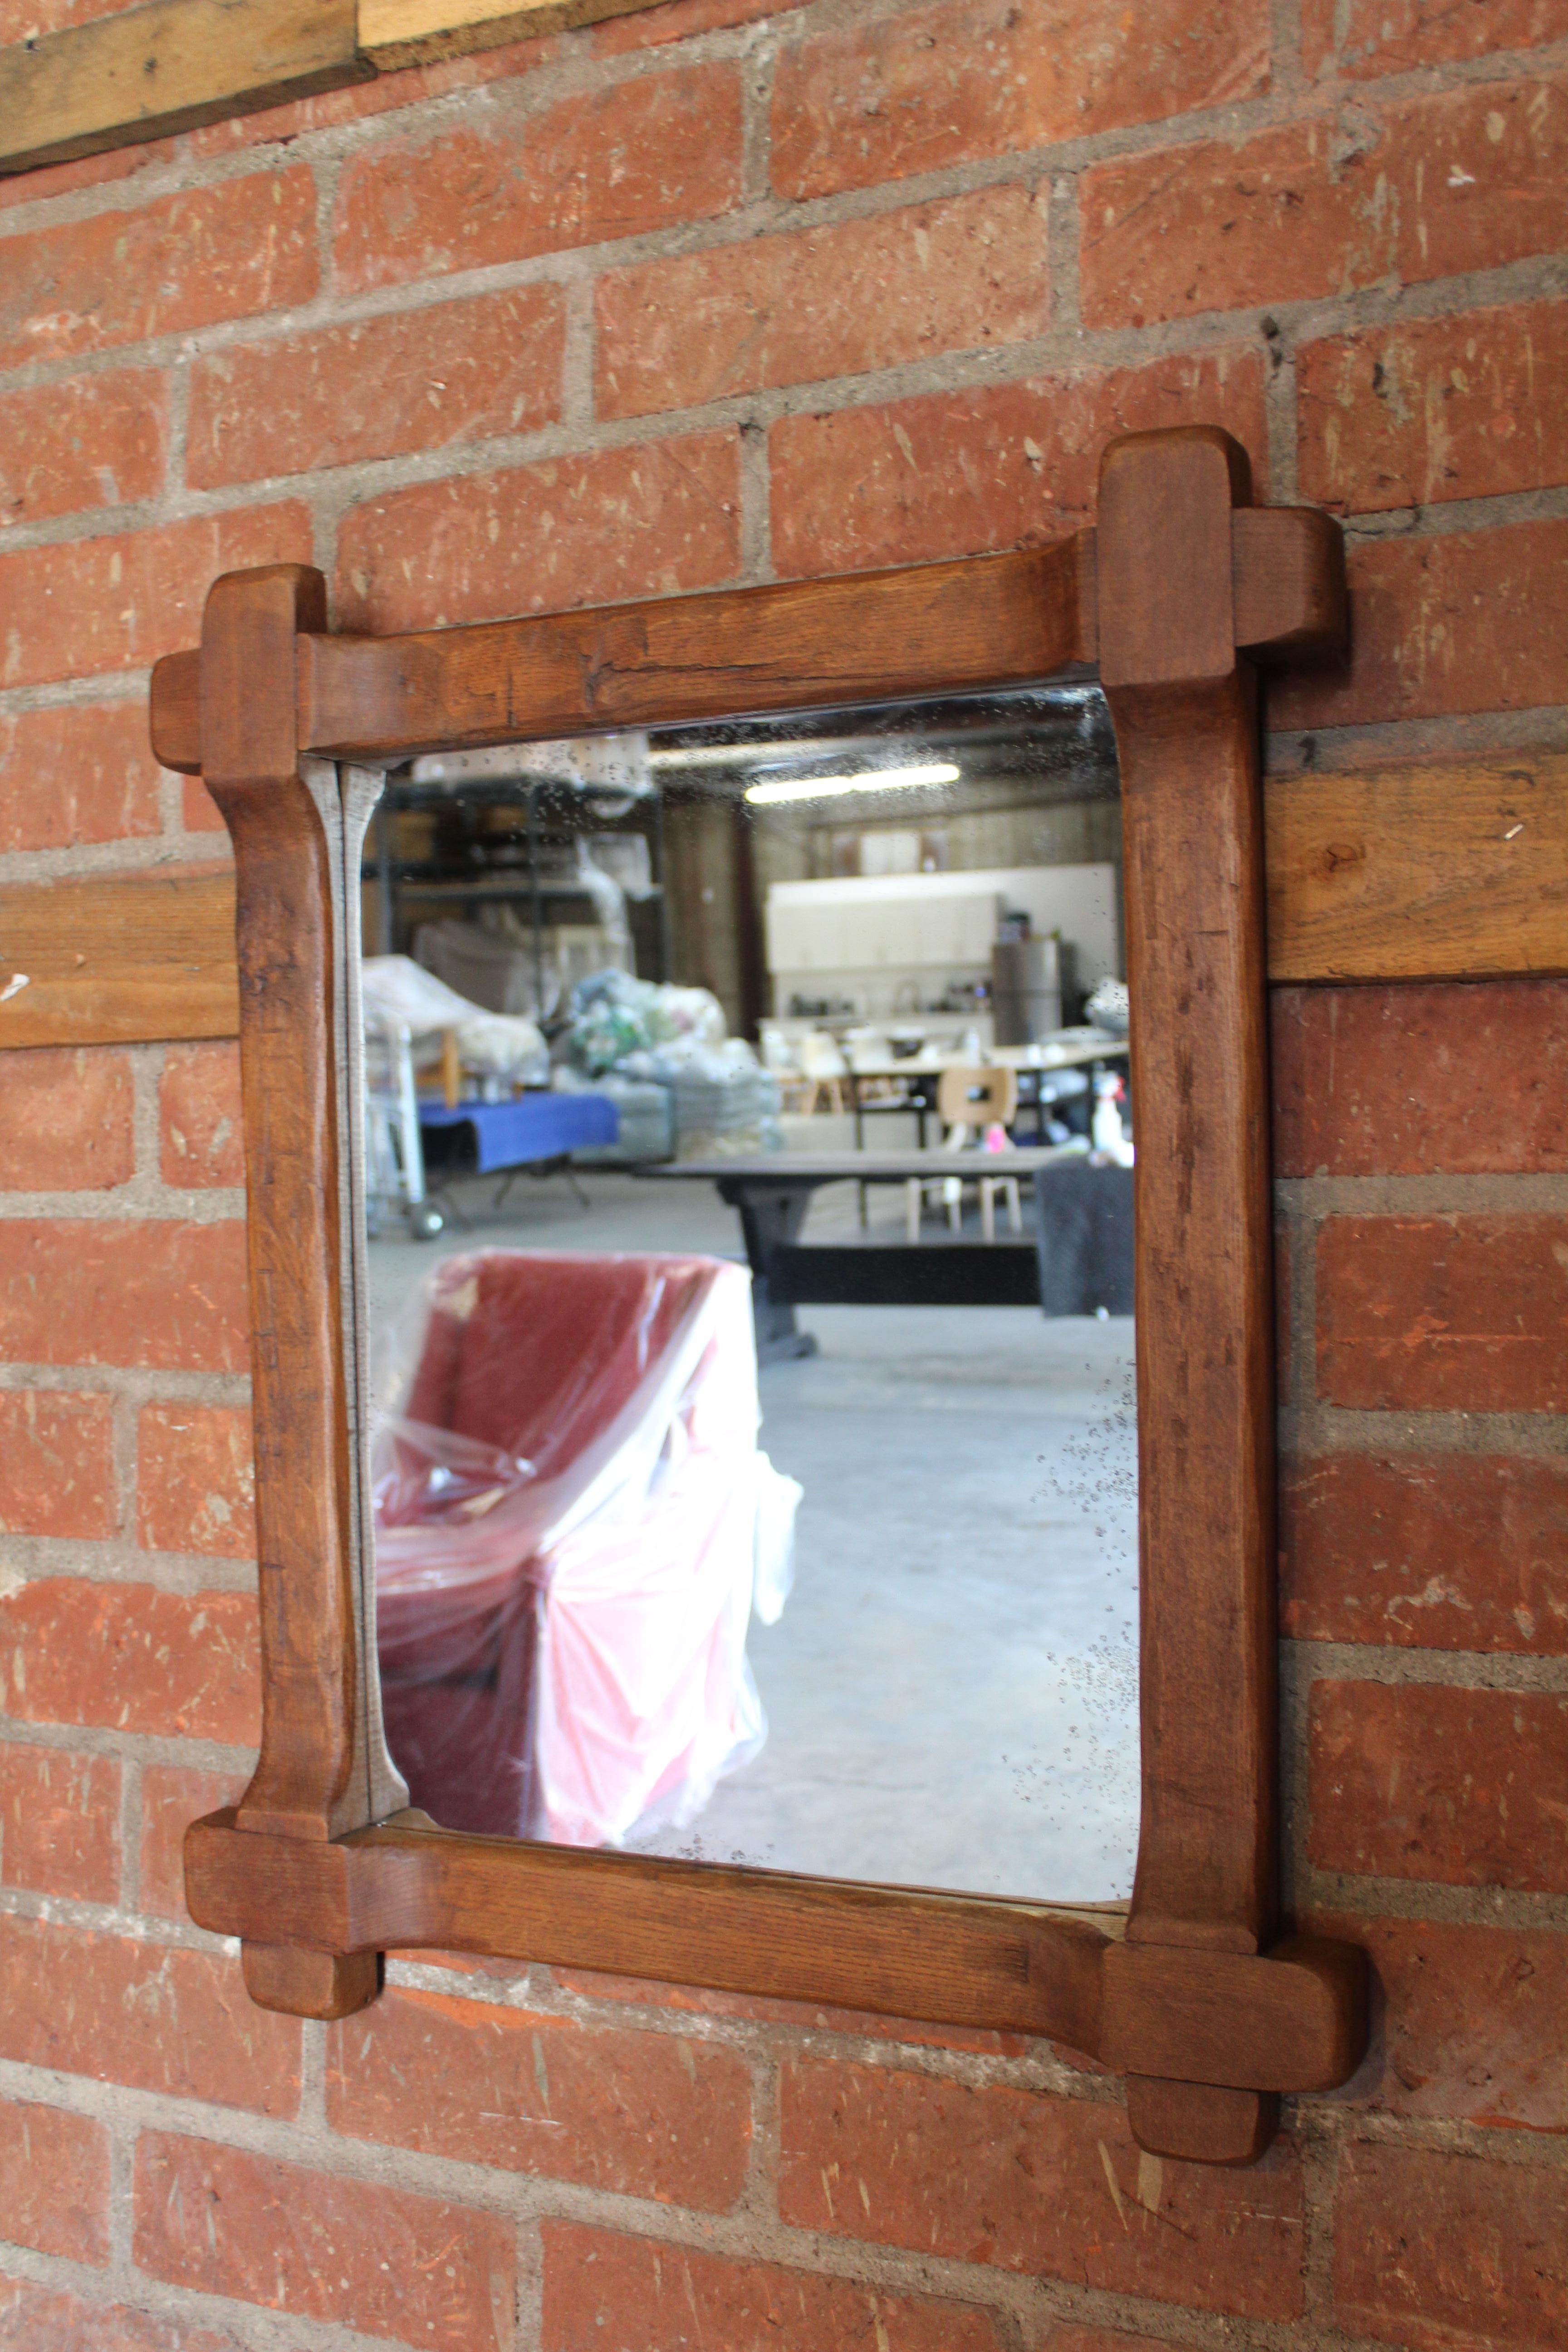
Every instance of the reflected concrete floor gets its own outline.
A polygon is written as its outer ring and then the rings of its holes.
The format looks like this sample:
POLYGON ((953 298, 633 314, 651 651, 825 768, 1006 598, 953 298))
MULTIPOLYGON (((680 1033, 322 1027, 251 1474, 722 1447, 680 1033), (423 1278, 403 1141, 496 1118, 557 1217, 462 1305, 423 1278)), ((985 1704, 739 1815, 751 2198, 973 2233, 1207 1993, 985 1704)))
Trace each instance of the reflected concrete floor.
MULTIPOLYGON (((1030 1309, 802 1308, 822 1352, 763 1370, 763 1444, 776 1464, 802 1482, 795 1590, 777 1626, 752 1628, 751 1656, 771 1728, 762 1754, 724 1781, 698 1821, 648 1841, 643 1849, 833 1875, 1065 1900, 1112 1901, 1130 1892, 1138 1815, 1135 1450, 1130 1321, 1046 1320, 1030 1309)), ((585 1174, 586 1213, 560 1180, 514 1189, 503 1213, 489 1209, 490 1183, 460 1189, 475 1229, 419 1246, 395 1233, 371 1244, 373 1320, 384 1327, 439 1258, 469 1247, 679 1248, 740 1255, 736 1220, 707 1182, 647 1181, 605 1171, 585 1174)), ((847 1185, 817 1196, 807 1237, 848 1238, 857 1220, 855 1192, 847 1185)), ((902 1194, 871 1194, 872 1234, 901 1230, 902 1194)))

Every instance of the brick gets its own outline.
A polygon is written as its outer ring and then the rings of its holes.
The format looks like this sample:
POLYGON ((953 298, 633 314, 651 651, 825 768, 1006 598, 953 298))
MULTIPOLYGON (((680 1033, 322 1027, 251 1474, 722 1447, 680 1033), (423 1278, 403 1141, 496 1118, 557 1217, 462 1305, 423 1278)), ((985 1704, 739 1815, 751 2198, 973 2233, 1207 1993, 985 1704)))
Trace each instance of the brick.
MULTIPOLYGON (((100 2122, 56 2108, 0 2099, 0 2206, 4 2210, 5 2242, 100 2267, 110 2259, 109 2224, 110 2150, 107 2132, 100 2122)), ((0 2342, 9 2340, 0 2329, 0 2342)))
POLYGON ((185 134, 189 152, 197 158, 225 157, 259 146, 281 147, 310 132, 336 129, 495 82, 515 87, 530 77, 578 53, 563 37, 533 37, 471 55, 447 58, 435 64, 378 72, 374 79, 227 117, 185 134))
POLYGON ((988 2315, 956 2303, 913 2296, 763 2262, 727 2259, 687 2246, 629 2237, 568 2221, 545 2220, 542 2229, 544 2260, 542 2352, 594 2352, 613 2343, 616 2352, 684 2352, 691 2345, 721 2345, 726 2352, 772 2352, 792 2343, 814 2352, 996 2352, 1001 2341, 988 2315))
POLYGON ((154 835, 160 830, 159 769, 150 751, 144 698, 118 703, 47 708, 0 715, 0 851, 55 848, 154 835))
POLYGON ((1446 2352, 1452 2346, 1538 2347, 1561 2343, 1568 2327, 1568 2283, 1561 2255, 1568 2231, 1568 2174, 1562 2169, 1393 2147, 1352 2146, 1341 2164, 1335 2208, 1333 2290, 1335 2314, 1347 2330, 1428 2352, 1446 2352))
POLYGON ((134 1172, 133 1087, 131 1062, 123 1053, 87 1048, 17 1049, 0 1056, 7 1114, 0 1131, 0 1191, 67 1192, 106 1190, 126 1182, 134 1172))
POLYGON ((646 75, 568 98, 534 114, 478 108, 434 141, 373 146, 345 168, 339 197, 333 267, 341 288, 354 289, 516 260, 528 256, 613 240, 724 214, 739 201, 742 189, 742 87, 735 66, 714 64, 646 75))
POLYGON ((168 427, 168 378, 152 372, 126 372, 57 383, 0 395, 0 528, 96 508, 111 507, 153 497, 163 485, 168 427))
POLYGON ((1282 1481, 1281 1601, 1284 1631, 1294 1638, 1468 1652, 1554 1655, 1568 1654, 1568 1462, 1523 1456, 1410 1454, 1392 1455, 1346 1454, 1294 1465, 1282 1481))
POLYGON ((729 2050, 672 2035, 597 2029, 444 1994, 404 1990, 387 1992, 374 2009, 332 2029, 328 2064, 328 2113, 335 2130, 449 2158, 580 2182, 607 2191, 718 2211, 732 2206, 744 2183, 751 2133, 750 2079, 742 2060, 729 2050))
POLYGON ((416 486, 352 509, 341 525, 339 599, 344 625, 384 633, 716 586, 739 571, 739 439, 723 431, 562 459, 492 475, 416 486))
POLYGON ((1562 1173, 1568 1166, 1568 982, 1519 980, 1472 983, 1277 990, 1272 996, 1275 1173, 1286 1177, 1508 1172, 1562 1173))
POLYGON ((54 1748, 9 1744, 0 1747, 0 1883, 51 1895, 109 1906, 119 1898, 121 1867, 120 1829, 121 1767, 112 1759, 54 1748))
POLYGON ((113 1406, 109 1397, 27 1389, 0 1392, 0 1533, 93 1540, 116 1533, 120 1517, 113 1459, 113 1406))
MULTIPOLYGON (((171 139, 116 149, 96 155, 0 179, 0 212, 20 203, 37 204, 58 196, 119 182, 132 182, 150 171, 169 165, 176 158, 176 142, 171 139)), ((26 5, 26 0, 11 0, 12 5, 26 5)))
POLYGON ((729 246, 605 274, 597 287, 597 401, 602 415, 622 416, 684 407, 779 385, 861 373, 963 349, 987 349, 1037 336, 1047 323, 1048 290, 1045 210, 1027 188, 1003 187, 864 219, 729 246))
POLYGON ((665 0, 665 4, 623 17, 606 19, 594 28, 591 38, 595 54, 613 56, 668 44, 708 31, 724 29, 758 21, 796 9, 801 0, 665 0))
POLYGON ((1561 2133, 1568 2126, 1568 2049, 1558 2028, 1568 1996, 1568 1937, 1553 1932, 1373 1918, 1350 1919, 1331 1915, 1303 1922, 1313 1933, 1344 1937, 1365 1947, 1371 1959, 1381 2013, 1367 2062, 1341 2096, 1382 2114, 1425 2120, 1561 2133))
POLYGON ((1320 1230, 1317 1264, 1319 1396, 1327 1402, 1367 1410, 1561 1412, 1568 1405, 1568 1220, 1551 1215, 1329 1217, 1320 1230))
POLYGON ((226 830, 221 814, 200 777, 188 776, 182 779, 182 824, 186 831, 226 835, 226 830))
POLYGON ((1488 710, 1522 709, 1568 701, 1568 640, 1556 621, 1568 590, 1568 520, 1548 520, 1426 538, 1400 537, 1353 546, 1349 558, 1352 642, 1349 662, 1312 677, 1300 672, 1269 691, 1269 722, 1275 727, 1331 727, 1488 710))
POLYGON ((134 2259, 142 2271, 170 2283, 425 2347, 427 2352, 512 2352, 516 2264, 513 2226, 498 2217, 377 2182, 350 2180, 194 2138, 147 2131, 139 2141, 136 2161, 134 2259))
POLYGON ((168 1045, 160 1082, 161 1171, 165 1183, 184 1188, 239 1187, 245 1182, 243 1117, 237 1046, 226 1040, 168 1045))
POLYGON ((1093 515, 1100 450, 1112 435, 1177 421, 1224 424, 1250 449, 1261 470, 1267 447, 1262 355, 1254 347, 1239 344, 1142 367, 969 390, 780 419, 771 431, 772 552, 780 573, 803 575, 937 560, 1061 537, 1093 515))
POLYGON ((237 1952, 186 1949, 8 1916, 0 1919, 0 2053, 8 2060, 174 2097, 193 2098, 287 2118, 298 2109, 300 2022, 256 2007, 245 1990, 237 1952))
POLYGON ((0 366, 81 355, 306 301, 317 289, 315 183, 310 168, 299 164, 283 172, 255 174, 154 199, 135 209, 114 208, 0 241, 0 366))
POLYGON ((1400 73, 1424 66, 1466 61, 1499 51, 1527 48, 1552 41, 1568 31, 1568 9, 1562 0, 1467 0, 1458 7, 1433 4, 1435 0, 1303 0, 1301 30, 1303 60, 1310 74, 1321 79, 1334 74, 1353 78, 1400 73))
POLYGON ((139 1542, 147 1549, 241 1559, 256 1557, 252 1427, 249 1409, 160 1402, 143 1408, 138 1421, 137 1508, 139 1542))
POLYGON ((0 1601, 0 1687, 7 1712, 25 1721, 95 1725, 157 1737, 184 1736, 252 1747, 258 1734, 258 1640, 257 1603, 248 1593, 172 1594, 146 1585, 98 1583, 61 1577, 34 1579, 0 1601))
POLYGON ((772 121, 772 178, 781 195, 814 197, 1243 100, 1267 87, 1269 42, 1267 9, 1252 0, 1157 0, 1142 10, 1119 14, 1092 0, 943 0, 941 5, 902 10, 890 19, 831 30, 785 47, 776 73, 772 121))
POLYGON ((1302 498, 1348 512, 1375 511, 1527 491, 1568 482, 1568 415, 1552 391, 1568 371, 1568 300, 1517 305, 1363 330, 1307 344, 1298 355, 1299 479, 1302 498))
POLYGON ((224 1807, 237 1803, 249 1779, 245 1772, 224 1773, 175 1766, 147 1765, 142 1774, 140 1864, 140 1908, 142 1914, 184 1919, 187 1916, 184 1874, 184 1839, 190 1823, 224 1807))
POLYGON ((998 2086, 975 2087, 893 2069, 799 2061, 783 2069, 779 2209, 784 2221, 836 2236, 907 2247, 923 2255, 977 2263, 1253 2318, 1291 2319, 1302 2307, 1303 2189, 1299 2158, 1289 2142, 1278 2142, 1258 2166, 1241 2175, 1140 2156, 1120 2108, 998 2086))
POLYGON ((1329 115, 1268 130, 1238 143, 1214 142, 1120 159, 1086 171, 1081 183, 1080 299, 1086 325, 1106 328, 1205 312, 1338 296, 1390 278, 1414 284, 1555 251, 1562 240, 1561 185, 1568 167, 1568 86, 1533 79, 1468 88, 1363 118, 1353 132, 1329 115))
POLYGON ((31 2282, 0 2276, 0 2341, 12 2352, 245 2352, 233 2337, 183 2321, 160 2319, 121 2305, 90 2305, 73 2293, 39 2286, 31 2282))
POLYGON ((28 626, 8 628, 0 657, 0 685, 14 688, 142 666, 163 655, 197 643, 205 593, 218 572, 275 562, 310 561, 313 542, 309 508, 289 502, 164 525, 132 534, 95 538, 0 554, 0 611, 27 615, 28 626))
POLYGON ((535 286, 261 343, 237 346, 203 361, 193 372, 185 478, 195 488, 214 487, 538 430, 559 415, 565 305, 559 287, 535 286))
POLYGON ((1568 1698, 1548 1694, 1335 1681, 1313 1685, 1310 1726, 1311 1860, 1323 1869, 1445 1884, 1568 1893, 1568 1698))
POLYGON ((237 1221, 195 1226, 173 1221, 39 1220, 0 1220, 0 1360, 15 1363, 105 1364, 209 1371, 238 1371, 246 1369, 248 1324, 242 1224, 237 1221))

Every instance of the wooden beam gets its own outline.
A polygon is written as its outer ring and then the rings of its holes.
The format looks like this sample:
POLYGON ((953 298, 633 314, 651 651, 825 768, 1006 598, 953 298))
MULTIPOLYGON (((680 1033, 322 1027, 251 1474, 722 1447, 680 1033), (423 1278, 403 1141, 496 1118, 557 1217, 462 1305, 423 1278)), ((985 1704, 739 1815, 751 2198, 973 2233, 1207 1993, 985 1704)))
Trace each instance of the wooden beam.
MULTIPOLYGON (((851 574, 381 637, 303 635, 299 644, 300 749, 353 760, 569 734, 596 728, 740 716, 837 702, 1030 682, 1097 658, 1096 533, 1087 529, 1044 548, 882 572, 851 574)), ((1231 569, 1236 645, 1290 649, 1338 646, 1345 628, 1342 535, 1331 519, 1314 509, 1241 509, 1232 516, 1231 569)), ((151 698, 153 744, 162 765, 194 774, 201 769, 199 660, 195 650, 165 656, 154 666, 151 698)))
POLYGON ((150 4, 0 49, 0 176, 159 137, 373 77, 376 71, 500 46, 649 8, 661 0, 150 0, 150 4))
POLYGON ((357 54, 355 0, 153 0, 151 5, 0 50, 0 173, 13 173, 182 131, 289 98, 301 97, 374 76, 374 67, 357 54))
POLYGON ((1272 982, 1394 981, 1568 973, 1568 753, 1527 753, 1276 780, 1267 793, 1269 976, 1272 982))
POLYGON ((661 5, 661 0, 359 0, 360 51, 381 70, 422 64, 581 26, 661 5))
MULTIPOLYGON (((1274 984, 1494 978, 1568 973, 1568 753, 1418 764, 1275 780, 1266 785, 1269 979, 1274 984)), ((234 1035, 238 1028, 232 875, 226 869, 0 887, 0 992, 20 972, 28 983, 0 1006, 0 1047, 104 1044, 234 1035)))
POLYGON ((234 1035, 238 1013, 233 877, 226 868, 171 875, 108 877, 41 885, 5 885, 0 897, 0 1047, 108 1045, 234 1035))

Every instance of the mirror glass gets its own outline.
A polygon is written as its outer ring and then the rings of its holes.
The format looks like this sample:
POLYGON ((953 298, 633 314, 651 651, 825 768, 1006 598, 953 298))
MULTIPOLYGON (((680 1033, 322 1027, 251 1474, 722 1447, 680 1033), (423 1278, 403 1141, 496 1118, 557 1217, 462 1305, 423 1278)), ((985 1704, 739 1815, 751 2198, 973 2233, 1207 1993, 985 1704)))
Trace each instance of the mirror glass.
POLYGON ((1109 1902, 1130 1893, 1138 1815, 1131 1156, 1116 753, 1099 688, 1071 686, 424 757, 392 773, 367 839, 362 885, 378 1649, 388 1744, 418 1807, 457 1829, 1010 1896, 1109 1902))

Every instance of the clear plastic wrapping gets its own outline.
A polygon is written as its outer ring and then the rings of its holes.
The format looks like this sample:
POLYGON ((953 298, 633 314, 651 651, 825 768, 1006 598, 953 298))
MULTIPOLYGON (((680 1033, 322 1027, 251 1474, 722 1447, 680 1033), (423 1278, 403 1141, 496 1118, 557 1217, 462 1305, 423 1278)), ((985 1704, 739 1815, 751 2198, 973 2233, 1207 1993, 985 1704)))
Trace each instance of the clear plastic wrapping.
POLYGON ((701 1256, 480 1251, 447 1260, 424 1283, 384 1375, 374 1447, 378 1639, 388 1740, 417 1804, 452 1827, 583 1845, 615 1843, 693 1819, 721 1776, 758 1752, 766 1728, 744 1650, 750 1613, 774 1620, 787 1592, 797 1487, 762 1454, 749 1278, 743 1268, 701 1256))

